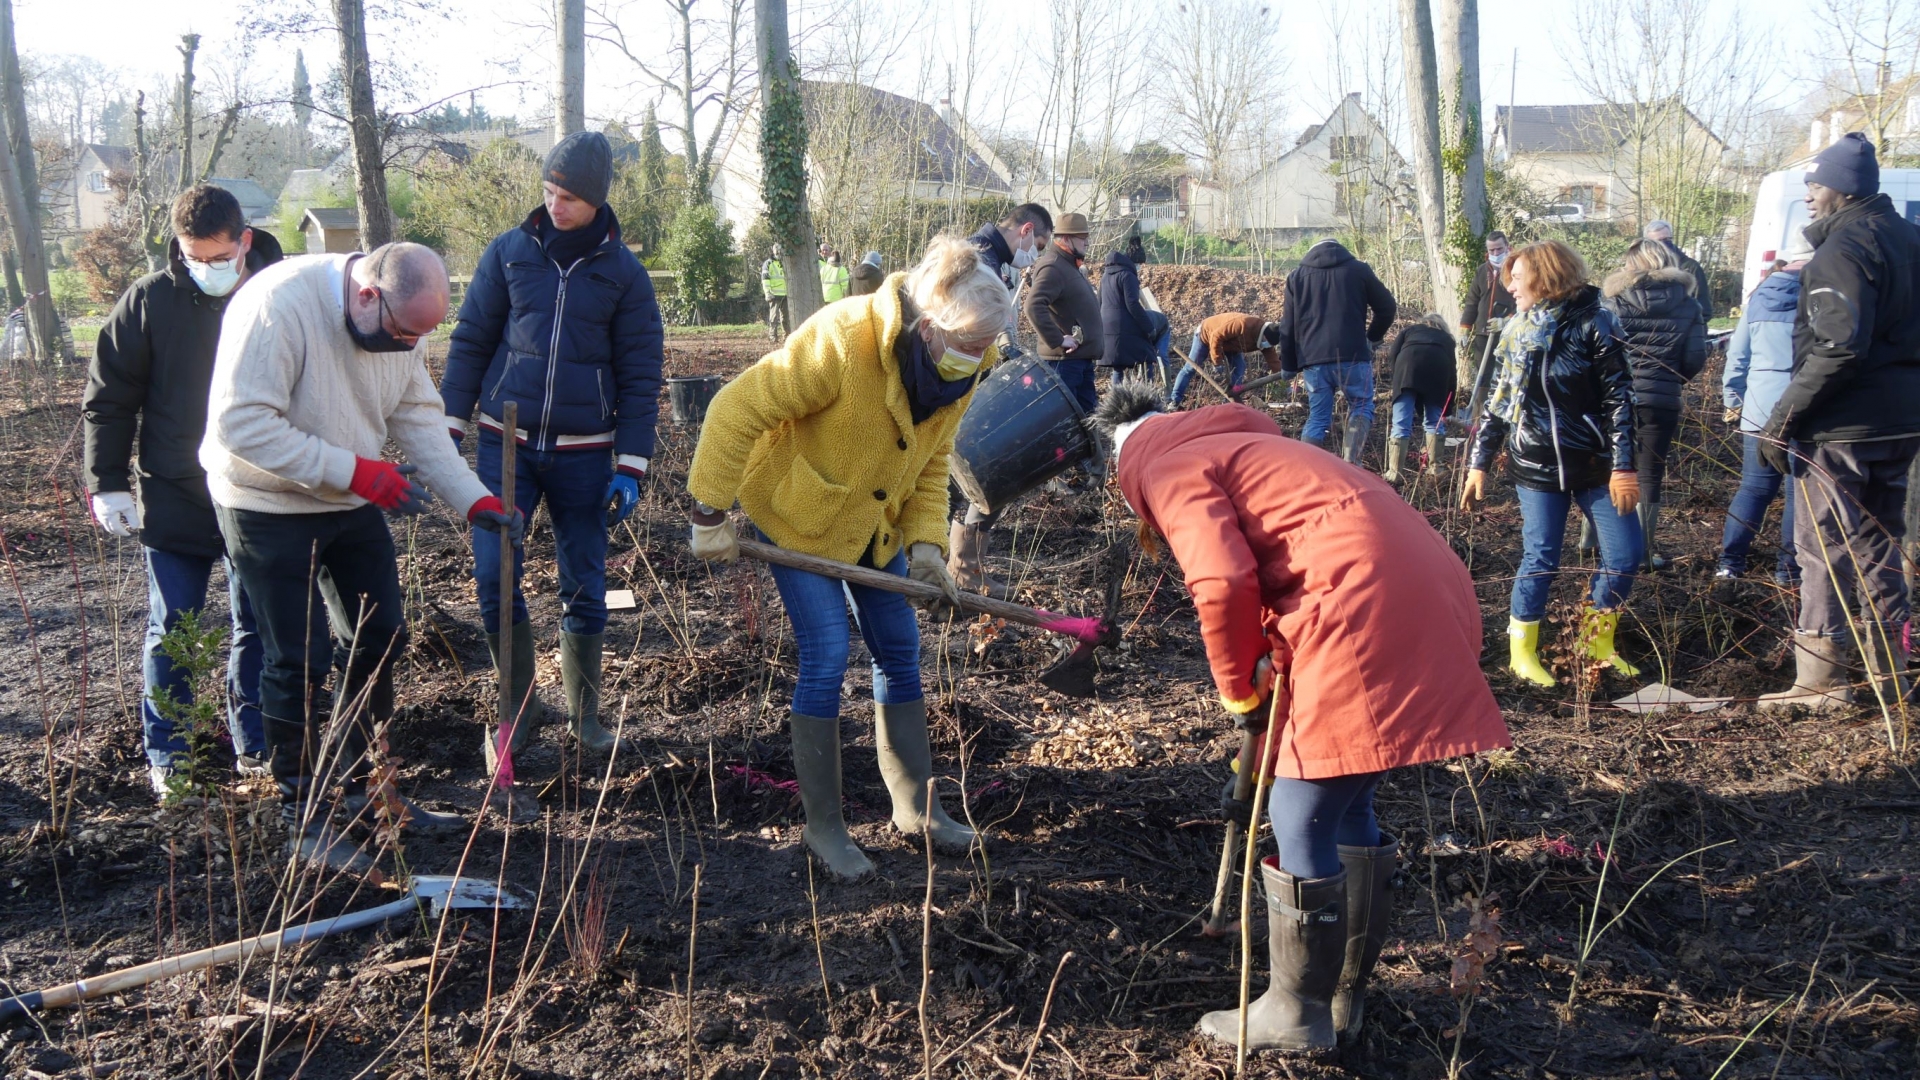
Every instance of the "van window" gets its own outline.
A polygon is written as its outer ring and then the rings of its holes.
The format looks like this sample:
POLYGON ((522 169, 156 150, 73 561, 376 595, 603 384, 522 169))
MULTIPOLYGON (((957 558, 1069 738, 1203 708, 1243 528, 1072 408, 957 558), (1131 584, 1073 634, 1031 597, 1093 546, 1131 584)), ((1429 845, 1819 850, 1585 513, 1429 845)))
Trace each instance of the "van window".
POLYGON ((1909 222, 1920 226, 1920 201, 1912 200, 1908 200, 1905 204, 1905 218, 1909 222))

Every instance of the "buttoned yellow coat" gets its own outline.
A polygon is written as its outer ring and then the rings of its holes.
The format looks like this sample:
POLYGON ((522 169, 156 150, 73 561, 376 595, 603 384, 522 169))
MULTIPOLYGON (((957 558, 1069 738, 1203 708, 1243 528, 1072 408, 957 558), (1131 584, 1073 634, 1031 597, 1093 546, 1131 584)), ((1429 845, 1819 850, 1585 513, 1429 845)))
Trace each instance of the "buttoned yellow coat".
POLYGON ((875 565, 884 566, 899 549, 921 541, 947 547, 949 452, 973 391, 914 425, 893 345, 917 317, 903 293, 906 274, 895 273, 875 293, 827 305, 793 332, 782 348, 770 353, 720 390, 710 404, 689 473, 688 490, 698 501, 724 510, 737 500, 750 519, 779 547, 851 563, 858 561, 872 543, 875 565))

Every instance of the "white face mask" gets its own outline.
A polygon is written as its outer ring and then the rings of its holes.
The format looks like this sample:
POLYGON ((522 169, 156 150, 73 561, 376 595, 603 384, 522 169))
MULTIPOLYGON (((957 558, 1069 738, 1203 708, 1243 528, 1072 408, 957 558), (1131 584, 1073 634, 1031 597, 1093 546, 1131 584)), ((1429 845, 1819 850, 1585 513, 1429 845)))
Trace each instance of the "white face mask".
POLYGON ((241 277, 242 257, 205 263, 182 257, 190 276, 203 293, 212 297, 224 297, 236 287, 241 277))
POLYGON ((1502 266, 1511 252, 1504 251, 1496 254, 1489 254, 1488 261, 1491 265, 1497 268, 1502 266))
POLYGON ((1024 269, 1029 267, 1037 261, 1038 254, 1037 244, 1033 247, 1017 248, 1014 253, 1012 265, 1018 269, 1024 269))

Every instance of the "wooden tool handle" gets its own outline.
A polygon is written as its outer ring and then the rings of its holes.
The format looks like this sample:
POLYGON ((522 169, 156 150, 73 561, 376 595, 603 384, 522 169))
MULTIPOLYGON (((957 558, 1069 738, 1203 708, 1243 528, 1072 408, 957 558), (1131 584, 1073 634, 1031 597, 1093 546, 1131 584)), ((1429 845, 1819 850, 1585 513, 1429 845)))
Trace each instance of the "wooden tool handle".
POLYGON ((1244 394, 1268 385, 1293 378, 1296 373, 1274 372, 1245 382, 1238 387, 1238 393, 1244 394))
POLYGON ((1188 366, 1227 400, 1232 401, 1238 399, 1233 394, 1207 371, 1205 366, 1192 360, 1186 356, 1177 348, 1169 348, 1170 355, 1181 357, 1182 363, 1188 366))
MULTIPOLYGON (((737 541, 741 553, 764 562, 781 565, 923 600, 945 600, 945 594, 936 586, 905 577, 790 550, 744 538, 737 541)), ((1057 616, 1046 615, 1034 608, 962 591, 957 606, 965 611, 988 614, 1016 623, 1041 629, 1050 629, 1057 616)))
MULTIPOLYGON (((504 747, 507 737, 506 733, 514 724, 519 703, 514 700, 510 674, 513 670, 513 637, 511 629, 514 622, 515 550, 507 529, 501 531, 499 580, 498 653, 499 684, 498 721, 501 728, 500 738, 504 747)), ((517 401, 507 400, 502 407, 501 501, 508 519, 515 513, 517 464, 517 401)))

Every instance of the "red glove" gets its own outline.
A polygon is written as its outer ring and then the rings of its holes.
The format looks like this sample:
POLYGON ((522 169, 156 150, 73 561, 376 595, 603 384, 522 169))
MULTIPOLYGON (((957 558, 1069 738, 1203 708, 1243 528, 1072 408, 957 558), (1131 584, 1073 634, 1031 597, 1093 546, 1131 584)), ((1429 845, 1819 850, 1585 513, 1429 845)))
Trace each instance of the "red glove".
POLYGON ((407 477, 413 470, 413 466, 400 466, 380 460, 357 458, 354 472, 349 484, 350 491, 383 510, 394 511, 424 493, 407 477))
POLYGON ((468 512, 468 521, 477 527, 502 534, 513 546, 518 547, 523 543, 525 519, 523 514, 516 509, 509 515, 500 499, 490 494, 476 501, 468 512))

